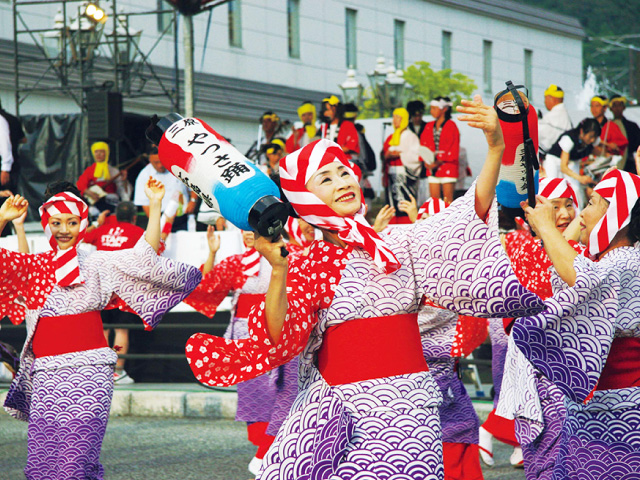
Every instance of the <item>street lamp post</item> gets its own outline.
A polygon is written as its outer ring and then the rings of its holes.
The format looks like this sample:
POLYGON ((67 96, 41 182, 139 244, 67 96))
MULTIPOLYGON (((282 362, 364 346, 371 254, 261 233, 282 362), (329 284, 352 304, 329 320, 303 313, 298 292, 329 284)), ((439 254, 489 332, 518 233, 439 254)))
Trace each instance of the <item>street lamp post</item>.
POLYGON ((412 87, 404 79, 402 70, 395 70, 394 66, 385 67, 385 60, 382 54, 377 58, 375 69, 367 74, 372 90, 374 96, 378 101, 380 117, 383 117, 404 104, 407 93, 411 91, 412 87))
POLYGON ((352 103, 359 107, 362 101, 363 87, 355 78, 356 71, 352 68, 347 70, 347 78, 343 83, 339 85, 343 93, 344 103, 352 103))

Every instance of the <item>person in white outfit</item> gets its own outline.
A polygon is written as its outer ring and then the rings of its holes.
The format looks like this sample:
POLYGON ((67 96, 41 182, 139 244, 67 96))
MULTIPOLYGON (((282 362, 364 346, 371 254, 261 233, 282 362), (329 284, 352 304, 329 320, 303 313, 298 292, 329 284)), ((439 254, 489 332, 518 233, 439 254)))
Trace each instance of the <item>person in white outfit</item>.
MULTIPOLYGON (((545 97, 545 106, 548 111, 540 121, 538 127, 539 149, 541 153, 547 154, 551 148, 558 140, 561 135, 565 132, 572 129, 572 123, 564 103, 564 91, 555 84, 551 84, 544 92, 545 97)), ((544 166, 547 176, 551 178, 561 178, 560 163, 554 158, 545 159, 544 166)))

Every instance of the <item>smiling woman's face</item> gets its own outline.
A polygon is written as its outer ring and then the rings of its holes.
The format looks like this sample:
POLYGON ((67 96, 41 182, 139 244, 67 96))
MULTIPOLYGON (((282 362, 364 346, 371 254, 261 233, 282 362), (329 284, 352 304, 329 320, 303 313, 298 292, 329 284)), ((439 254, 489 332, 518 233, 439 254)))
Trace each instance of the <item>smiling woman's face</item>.
POLYGON ((341 216, 354 216, 360 209, 362 204, 360 187, 355 179, 341 162, 335 161, 326 165, 313 174, 306 185, 307 189, 325 203, 337 214, 341 216))
POLYGON ((80 231, 80 218, 75 215, 63 213, 59 214, 53 215, 47 220, 53 237, 55 239, 60 250, 65 250, 74 245, 77 241, 80 231))
POLYGON ((556 227, 560 232, 564 232, 573 219, 575 218, 576 214, 572 198, 557 198, 550 200, 554 207, 556 222, 556 227))
POLYGON ((587 245, 592 231, 600 220, 606 213, 609 206, 609 202, 596 192, 593 192, 587 206, 581 211, 580 216, 581 223, 580 224, 581 229, 580 238, 580 242, 587 245))

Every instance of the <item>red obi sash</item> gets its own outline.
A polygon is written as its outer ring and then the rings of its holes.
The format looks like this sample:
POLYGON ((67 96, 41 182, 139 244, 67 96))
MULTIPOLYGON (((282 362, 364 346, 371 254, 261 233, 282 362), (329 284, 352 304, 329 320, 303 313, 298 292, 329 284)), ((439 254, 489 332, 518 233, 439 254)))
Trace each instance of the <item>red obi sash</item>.
POLYGON ((600 390, 619 389, 640 386, 640 338, 630 337, 615 338, 612 343, 608 357, 595 390, 600 390))
POLYGON ((32 349, 36 358, 54 355, 60 355, 68 353, 108 347, 103 331, 102 319, 98 310, 85 313, 52 317, 41 317, 36 328, 32 341, 32 349))
POLYGON ((251 310, 254 305, 258 305, 266 299, 266 294, 240 294, 238 298, 234 317, 241 318, 248 318, 249 314, 251 310))
POLYGON ((331 385, 336 385, 424 371, 428 371, 428 366, 424 358, 416 314, 404 314, 391 316, 367 318, 352 320, 328 328, 324 334, 322 346, 318 352, 317 363, 321 375, 331 385))

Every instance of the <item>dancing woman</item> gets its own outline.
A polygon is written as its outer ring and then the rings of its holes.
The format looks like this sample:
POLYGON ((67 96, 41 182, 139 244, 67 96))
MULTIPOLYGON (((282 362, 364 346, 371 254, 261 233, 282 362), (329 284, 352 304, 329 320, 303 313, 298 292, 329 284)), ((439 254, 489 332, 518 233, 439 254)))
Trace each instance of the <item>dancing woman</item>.
MULTIPOLYGON (((8 392, 4 406, 11 415, 28 423, 26 479, 32 480, 80 478, 98 480, 103 478, 104 470, 99 458, 113 394, 114 372, 117 354, 106 344, 100 314, 115 293, 141 317, 147 329, 154 328, 165 313, 187 296, 199 283, 201 275, 197 269, 157 255, 160 239, 160 209, 165 186, 150 178, 144 190, 150 201, 150 219, 146 232, 133 249, 109 252, 101 251, 90 254, 77 248, 86 231, 88 210, 76 187, 65 181, 49 185, 45 202, 40 209, 42 225, 53 250, 38 254, 22 254, 0 249, 0 318, 8 316, 13 323, 27 322, 27 338, 21 355, 20 368, 8 392)), ((10 221, 23 213, 29 204, 22 197, 16 196, 9 199, 0 209, 0 230, 10 221)))
POLYGON ((399 476, 403 478, 443 479, 442 445, 438 408, 442 398, 424 360, 417 317, 423 295, 445 307, 468 315, 503 316, 538 308, 541 301, 518 284, 495 232, 495 208, 492 204, 504 144, 496 113, 479 99, 463 102, 461 120, 484 130, 490 149, 476 188, 437 216, 380 238, 364 219, 362 195, 342 149, 331 141, 319 140, 284 158, 280 170, 283 190, 300 217, 323 231, 324 241, 313 242, 307 256, 289 264, 280 254, 281 242, 272 243, 258 237, 256 245, 273 267, 265 302, 250 317, 250 339, 231 342, 203 334, 194 334, 185 347, 192 370, 200 381, 223 385, 242 381, 272 369, 301 353, 299 377, 300 391, 263 464, 260 479, 293 478, 306 479, 399 476))
POLYGON ((516 345, 539 371, 553 382, 566 397, 565 405, 567 412, 559 439, 559 455, 553 470, 553 479, 587 479, 632 478, 637 475, 640 462, 640 440, 638 420, 640 416, 640 274, 640 250, 635 246, 640 239, 640 177, 623 171, 613 170, 604 175, 592 194, 589 203, 580 213, 581 229, 581 242, 586 244, 590 258, 579 254, 572 248, 555 226, 554 212, 550 202, 541 196, 535 208, 526 207, 529 224, 542 240, 546 251, 555 269, 551 279, 554 295, 545 301, 546 311, 536 316, 517 319, 512 333, 516 345))

